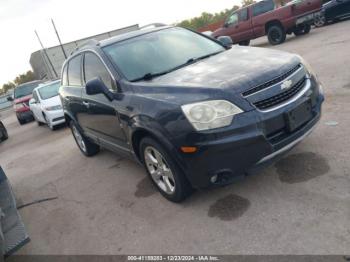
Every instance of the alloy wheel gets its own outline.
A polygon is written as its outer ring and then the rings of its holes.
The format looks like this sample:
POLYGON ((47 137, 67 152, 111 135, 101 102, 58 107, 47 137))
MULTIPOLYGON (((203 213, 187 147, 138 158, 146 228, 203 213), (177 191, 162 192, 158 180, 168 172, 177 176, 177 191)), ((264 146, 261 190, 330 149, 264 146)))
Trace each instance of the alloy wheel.
POLYGON ((325 25, 325 16, 323 15, 317 15, 316 17, 315 15, 314 21, 314 25, 317 27, 321 27, 325 25))
POLYGON ((82 136, 74 124, 72 127, 72 132, 75 138, 78 145, 82 151, 86 152, 86 146, 82 136))
POLYGON ((169 166, 164 158, 160 152, 152 146, 147 146, 144 151, 144 158, 147 169, 151 176, 153 180, 161 190, 170 195, 174 193, 176 188, 175 181, 173 174, 169 166))

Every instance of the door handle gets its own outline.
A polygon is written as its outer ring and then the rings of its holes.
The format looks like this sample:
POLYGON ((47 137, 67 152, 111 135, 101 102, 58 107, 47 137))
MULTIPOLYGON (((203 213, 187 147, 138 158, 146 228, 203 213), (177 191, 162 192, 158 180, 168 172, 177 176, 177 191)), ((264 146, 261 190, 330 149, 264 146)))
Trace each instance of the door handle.
POLYGON ((85 101, 83 101, 83 105, 87 107, 90 107, 90 103, 85 101))

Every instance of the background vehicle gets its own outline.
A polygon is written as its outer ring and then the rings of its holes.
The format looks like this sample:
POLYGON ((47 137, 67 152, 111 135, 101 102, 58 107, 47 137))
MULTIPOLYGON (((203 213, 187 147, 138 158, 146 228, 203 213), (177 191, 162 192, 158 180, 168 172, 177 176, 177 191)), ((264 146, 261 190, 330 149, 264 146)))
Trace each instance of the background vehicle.
POLYGON ((16 113, 17 118, 20 125, 23 125, 26 121, 33 120, 33 116, 29 106, 29 101, 32 97, 32 93, 33 89, 39 86, 42 82, 43 81, 34 81, 23 84, 22 84, 16 87, 14 91, 14 97, 8 99, 9 101, 14 100, 14 109, 16 113))
POLYGON ((12 254, 17 250, 28 242, 29 242, 29 237, 22 222, 16 206, 15 197, 12 191, 11 186, 4 172, 0 165, 0 261, 2 261, 3 256, 8 256, 12 254))
POLYGON ((319 27, 324 26, 326 23, 350 17, 350 0, 331 0, 323 5, 321 13, 315 17, 314 26, 319 27))
POLYGON ((152 181, 164 197, 175 202, 183 200, 192 192, 192 188, 203 188, 228 184, 233 182, 251 167, 268 161, 288 150, 311 133, 320 116, 323 97, 317 80, 309 66, 298 56, 278 51, 261 48, 231 48, 201 34, 177 27, 162 27, 154 29, 137 31, 90 44, 77 50, 63 65, 60 93, 66 119, 79 148, 84 155, 89 156, 97 154, 101 146, 137 159, 142 162, 152 181))
POLYGON ((6 129, 3 123, 2 122, 1 120, 0 123, 0 142, 5 140, 8 139, 8 134, 6 129))
POLYGON ((213 34, 213 37, 217 37, 225 35, 232 37, 233 42, 242 45, 249 45, 250 40, 266 35, 267 35, 270 44, 275 45, 283 43, 286 38, 286 34, 294 33, 296 36, 309 33, 315 13, 319 12, 321 8, 321 0, 316 0, 294 1, 282 7, 278 7, 273 0, 264 0, 235 11, 227 18, 222 28, 217 29, 213 34))
POLYGON ((46 123, 50 129, 54 130, 56 126, 65 122, 65 120, 60 98, 58 92, 60 85, 60 80, 58 80, 53 82, 42 85, 34 89, 32 95, 32 99, 30 99, 29 104, 34 117, 38 124, 39 125, 46 123))

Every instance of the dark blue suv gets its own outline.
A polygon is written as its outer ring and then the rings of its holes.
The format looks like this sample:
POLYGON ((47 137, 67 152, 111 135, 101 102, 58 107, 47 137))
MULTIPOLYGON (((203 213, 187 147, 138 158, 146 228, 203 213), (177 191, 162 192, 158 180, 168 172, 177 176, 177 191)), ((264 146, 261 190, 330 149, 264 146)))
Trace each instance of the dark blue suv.
POLYGON ((225 37, 219 41, 183 28, 165 26, 156 28, 141 30, 114 37, 100 42, 94 41, 80 48, 69 57, 63 66, 60 93, 66 119, 70 125, 74 137, 82 153, 89 157, 96 154, 101 146, 135 158, 140 161, 163 196, 172 201, 178 202, 186 198, 194 189, 228 184, 244 174, 246 170, 271 160, 292 148, 312 131, 321 116, 321 105, 324 99, 320 85, 309 65, 299 56, 283 52, 260 48, 229 46, 225 37))

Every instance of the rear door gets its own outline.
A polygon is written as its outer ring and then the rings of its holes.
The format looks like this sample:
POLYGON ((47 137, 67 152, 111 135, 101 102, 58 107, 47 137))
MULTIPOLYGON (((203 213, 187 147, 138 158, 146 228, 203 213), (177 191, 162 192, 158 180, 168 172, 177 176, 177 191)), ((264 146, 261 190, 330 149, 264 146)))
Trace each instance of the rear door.
MULTIPOLYGON (((128 148, 126 142, 126 136, 121 126, 118 111, 118 100, 109 101, 104 94, 88 95, 87 96, 85 87, 82 92, 83 103, 87 111, 87 115, 84 124, 87 133, 100 141, 100 142, 113 149, 124 149, 128 148)), ((108 69, 97 54, 88 51, 85 52, 83 65, 84 69, 84 83, 85 83, 94 78, 100 78, 105 85, 109 88, 111 92, 117 93, 116 87, 116 83, 108 69)))
POLYGON ((249 40, 253 38, 253 32, 250 18, 248 10, 248 8, 244 8, 238 11, 239 21, 239 22, 237 26, 238 31, 237 36, 237 40, 240 41, 249 40))
POLYGON ((322 0, 296 0, 298 1, 294 1, 292 5, 293 15, 298 17, 301 16, 316 12, 321 10, 322 4, 322 0))
POLYGON ((255 4, 250 8, 251 12, 251 16, 252 18, 251 20, 253 28, 254 35, 255 37, 259 37, 265 35, 265 26, 266 22, 276 19, 278 19, 278 12, 271 12, 274 11, 276 6, 274 1, 272 0, 264 0, 255 4))

